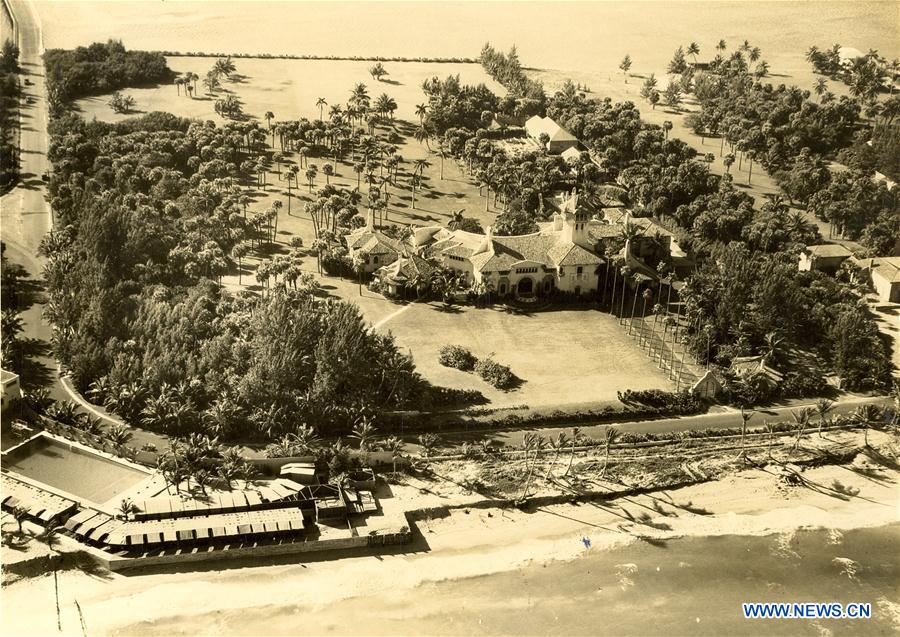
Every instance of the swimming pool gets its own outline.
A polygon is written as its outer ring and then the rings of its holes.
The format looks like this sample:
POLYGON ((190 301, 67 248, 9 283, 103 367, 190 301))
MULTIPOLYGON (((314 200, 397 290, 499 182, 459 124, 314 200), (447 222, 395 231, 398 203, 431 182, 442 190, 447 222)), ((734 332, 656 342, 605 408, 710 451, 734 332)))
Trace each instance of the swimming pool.
POLYGON ((102 504, 131 488, 148 477, 149 473, 92 452, 76 445, 71 445, 45 435, 40 435, 12 449, 3 456, 3 468, 96 504, 102 504))

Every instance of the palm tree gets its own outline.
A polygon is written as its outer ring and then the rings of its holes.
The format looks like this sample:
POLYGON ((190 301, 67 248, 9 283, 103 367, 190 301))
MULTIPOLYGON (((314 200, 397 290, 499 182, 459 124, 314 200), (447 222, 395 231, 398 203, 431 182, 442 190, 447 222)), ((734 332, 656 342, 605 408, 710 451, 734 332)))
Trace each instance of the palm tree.
POLYGON ((140 512, 140 510, 136 504, 129 498, 123 498, 120 503, 117 509, 125 521, 128 521, 132 515, 140 512))
POLYGON ((571 452, 569 460, 564 476, 568 476, 570 474, 575 454, 575 448, 577 444, 581 441, 581 431, 579 427, 573 427, 572 431, 571 446, 571 452))
POLYGON ((132 431, 124 424, 117 424, 110 427, 106 432, 106 436, 114 446, 117 451, 121 451, 130 440, 132 439, 133 435, 132 431))
MULTIPOLYGON (((264 115, 264 119, 267 121, 267 125, 270 130, 271 133, 272 130, 271 120, 274 119, 275 115, 272 111, 267 111, 264 115)), ((273 138, 273 148, 274 146, 274 136, 273 138)))
POLYGON ((326 178, 326 185, 330 185, 330 176, 335 175, 334 166, 328 162, 323 165, 322 171, 326 178))
POLYGON ((834 402, 823 397, 816 402, 816 412, 820 419, 819 422, 818 431, 819 437, 822 437, 822 429, 824 424, 826 424, 826 416, 834 409, 834 402))
POLYGON ((784 339, 778 336, 778 333, 773 331, 765 334, 764 339, 765 345, 764 358, 768 361, 777 361, 780 350, 780 346, 784 339))
POLYGON ((20 506, 15 506, 10 509, 10 513, 14 518, 18 526, 18 531, 20 535, 24 532, 22 526, 24 522, 28 520, 29 516, 28 510, 20 506))
POLYGON ((828 83, 824 77, 818 77, 814 85, 814 91, 821 101, 821 97, 827 92, 828 88, 828 83))
POLYGON ((858 407, 853 414, 854 419, 864 427, 864 445, 869 448, 868 434, 870 426, 876 425, 881 422, 882 414, 881 410, 873 404, 866 404, 858 407))
POLYGON ((313 453, 321 444, 321 440, 314 428, 305 423, 299 426, 289 437, 300 449, 306 453, 313 453))
POLYGON ((418 441, 422 449, 422 454, 425 458, 431 456, 439 441, 438 435, 431 433, 426 433, 418 436, 418 441))
POLYGON ((245 241, 241 241, 233 246, 231 252, 232 258, 237 260, 238 264, 239 284, 242 285, 242 259, 250 252, 250 245, 245 241))
POLYGON ((427 105, 423 104, 419 104, 414 108, 416 108, 415 113, 420 119, 420 127, 424 127, 424 117, 427 113, 427 105))
POLYGON ((754 414, 753 410, 745 411, 744 407, 741 407, 740 415, 742 420, 741 425, 740 453, 738 454, 738 458, 745 458, 745 439, 747 431, 747 424, 754 414))
POLYGON ((568 444, 568 439, 565 432, 559 432, 556 438, 551 439, 550 444, 553 449, 554 449, 555 453, 553 460, 548 466, 545 476, 545 480, 549 480, 552 475, 552 471, 561 453, 566 447, 568 444))
POLYGON ((772 447, 773 447, 776 430, 775 424, 767 421, 763 424, 768 435, 767 455, 770 460, 772 457, 772 447))
POLYGON ((733 164, 735 160, 735 156, 730 153, 726 154, 723 160, 723 164, 725 165, 726 170, 726 174, 730 174, 730 168, 733 164))
POLYGON ((808 407, 804 407, 796 411, 791 410, 791 415, 794 421, 797 432, 797 436, 792 451, 795 452, 798 448, 805 429, 809 422, 811 412, 808 407))
POLYGON ((691 42, 687 49, 687 54, 694 56, 694 62, 696 63, 697 59, 697 55, 699 54, 700 50, 699 45, 695 42, 691 42))
POLYGON ((608 466, 611 449, 612 444, 618 439, 620 433, 617 427, 607 427, 604 432, 605 459, 603 467, 601 471, 601 476, 605 474, 608 466))
POLYGON ((414 138, 419 142, 425 144, 427 149, 430 150, 430 146, 429 142, 431 135, 427 127, 423 126, 418 126, 414 133, 414 138))
POLYGON ((415 174, 410 176, 409 181, 411 189, 411 203, 410 205, 412 209, 415 209, 415 196, 417 187, 420 185, 421 181, 419 176, 415 174))
POLYGON ((370 451, 371 441, 375 431, 370 418, 361 415, 357 421, 356 425, 352 428, 352 433, 350 437, 359 441, 359 449, 362 451, 370 451))
POLYGON ((546 444, 545 438, 529 431, 525 436, 523 442, 523 447, 525 451, 525 457, 526 467, 529 467, 524 484, 523 492, 517 500, 519 502, 524 502, 527 498, 536 464, 540 454, 546 444), (534 456, 529 466, 528 454, 531 449, 534 449, 534 456))
POLYGON ((396 463, 402 452, 404 444, 402 440, 394 436, 390 436, 382 442, 382 446, 385 450, 390 452, 392 456, 393 472, 396 473, 397 469, 396 463))
POLYGON ((319 108, 320 112, 320 122, 323 118, 323 111, 324 107, 328 104, 324 97, 320 97, 317 99, 316 106, 319 108))

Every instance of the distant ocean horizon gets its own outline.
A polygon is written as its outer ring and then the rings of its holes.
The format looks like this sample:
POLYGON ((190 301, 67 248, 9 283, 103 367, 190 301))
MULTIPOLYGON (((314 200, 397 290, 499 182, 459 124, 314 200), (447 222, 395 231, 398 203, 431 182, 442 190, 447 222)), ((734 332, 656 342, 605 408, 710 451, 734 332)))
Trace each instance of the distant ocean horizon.
POLYGON ((810 45, 825 47, 837 42, 864 51, 875 49, 890 60, 900 55, 900 5, 897 1, 771 2, 650 1, 580 2, 309 2, 148 0, 86 1, 72 2, 37 0, 35 5, 42 21, 46 48, 70 48, 116 37, 133 49, 220 53, 408 57, 477 57, 485 41, 504 51, 515 45, 524 66, 603 73, 615 69, 626 52, 633 58, 635 69, 663 69, 676 47, 696 40, 701 46, 700 59, 713 56, 715 44, 722 38, 734 49, 745 39, 761 48, 774 73, 789 72, 806 65, 804 54, 810 45))

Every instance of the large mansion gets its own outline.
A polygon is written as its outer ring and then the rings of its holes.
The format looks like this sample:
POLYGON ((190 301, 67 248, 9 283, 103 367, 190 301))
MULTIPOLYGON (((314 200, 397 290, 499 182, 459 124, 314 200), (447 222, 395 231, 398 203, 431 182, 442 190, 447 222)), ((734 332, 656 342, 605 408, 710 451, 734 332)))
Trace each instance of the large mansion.
POLYGON ((514 236, 496 236, 490 226, 484 235, 438 226, 417 227, 404 242, 390 237, 375 228, 371 216, 367 225, 347 235, 345 239, 351 258, 361 258, 366 272, 373 273, 394 294, 402 284, 415 287, 434 270, 426 265, 432 262, 455 272, 466 286, 491 290, 501 296, 513 295, 518 298, 533 298, 560 291, 576 295, 586 295, 599 289, 608 255, 614 255, 627 262, 632 271, 646 279, 656 278, 655 271, 641 260, 651 248, 676 257, 681 253, 671 234, 649 219, 631 218, 627 210, 607 214, 605 218, 592 218, 586 206, 579 206, 577 195, 573 193, 562 201, 551 221, 540 224, 537 233, 514 236), (629 223, 641 234, 626 244, 622 232, 629 223))

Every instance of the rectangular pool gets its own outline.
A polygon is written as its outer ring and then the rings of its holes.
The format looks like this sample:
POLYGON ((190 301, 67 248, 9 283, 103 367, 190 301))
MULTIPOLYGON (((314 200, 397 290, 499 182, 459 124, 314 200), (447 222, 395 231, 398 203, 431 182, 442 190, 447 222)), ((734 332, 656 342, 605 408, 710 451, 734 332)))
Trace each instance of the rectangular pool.
POLYGON ((39 436, 13 449, 3 457, 3 465, 5 469, 96 504, 102 504, 129 489, 148 477, 149 473, 91 452, 74 445, 70 445, 46 436, 39 436))

